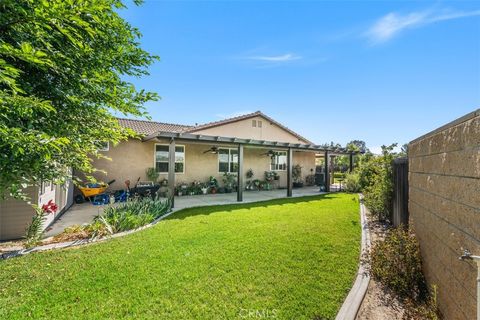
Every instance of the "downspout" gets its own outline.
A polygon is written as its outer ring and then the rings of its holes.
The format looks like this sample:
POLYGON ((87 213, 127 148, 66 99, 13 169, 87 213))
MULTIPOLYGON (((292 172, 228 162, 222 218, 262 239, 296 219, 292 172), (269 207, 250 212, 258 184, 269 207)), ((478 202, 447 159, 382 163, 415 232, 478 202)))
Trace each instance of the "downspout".
POLYGON ((462 260, 468 260, 475 261, 477 265, 477 320, 480 320, 480 256, 472 255, 470 251, 465 249, 462 255, 459 259, 462 260))

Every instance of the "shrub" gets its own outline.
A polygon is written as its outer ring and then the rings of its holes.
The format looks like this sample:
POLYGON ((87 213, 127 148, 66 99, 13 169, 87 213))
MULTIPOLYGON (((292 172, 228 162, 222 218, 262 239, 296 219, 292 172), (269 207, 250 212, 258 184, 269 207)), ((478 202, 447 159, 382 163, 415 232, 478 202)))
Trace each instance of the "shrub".
POLYGON ((301 167, 298 163, 297 165, 293 166, 292 171, 292 175, 293 181, 298 183, 302 182, 302 165, 301 167))
POLYGON ((27 227, 26 231, 25 240, 26 238, 25 246, 28 248, 32 247, 40 243, 40 239, 42 238, 44 227, 44 222, 46 221, 48 214, 53 214, 57 211, 58 207, 51 199, 47 204, 45 204, 41 207, 34 205, 33 206, 35 213, 32 218, 31 224, 27 227))
POLYGON ((103 228, 111 234, 138 228, 152 222, 169 211, 171 206, 169 200, 162 201, 158 200, 153 200, 149 198, 145 198, 128 202, 118 206, 112 206, 108 207, 104 210, 103 214, 96 217, 90 227, 93 230, 99 232, 103 232, 103 228))
POLYGON ((393 173, 392 162, 396 155, 396 154, 392 152, 396 144, 393 144, 389 146, 382 146, 382 155, 376 157, 372 156, 362 162, 359 168, 359 182, 362 188, 365 198, 364 197, 365 204, 373 214, 377 216, 379 220, 384 220, 387 218, 391 217, 392 210, 393 190, 393 173))
POLYGON ((151 167, 149 168, 147 168, 145 172, 146 176, 149 180, 154 182, 155 184, 158 179, 160 174, 156 170, 155 168, 151 167))
POLYGON ((349 192, 356 193, 361 191, 361 187, 359 179, 359 174, 357 173, 350 173, 346 175, 344 183, 345 183, 345 191, 349 192))
POLYGON ((428 292, 424 276, 423 277, 419 244, 414 235, 400 227, 389 231, 384 241, 378 241, 373 244, 370 254, 370 265, 372 277, 390 289, 402 298, 409 298, 415 301, 427 301, 428 292))

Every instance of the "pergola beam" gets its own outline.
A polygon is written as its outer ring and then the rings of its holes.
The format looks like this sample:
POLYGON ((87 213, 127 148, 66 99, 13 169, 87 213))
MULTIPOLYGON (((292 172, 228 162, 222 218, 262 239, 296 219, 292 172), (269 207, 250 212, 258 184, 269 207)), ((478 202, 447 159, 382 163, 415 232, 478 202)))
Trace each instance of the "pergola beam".
POLYGON ((350 152, 339 150, 335 150, 318 145, 295 143, 288 143, 284 142, 260 140, 237 138, 217 136, 201 135, 197 134, 185 133, 161 132, 156 133, 145 137, 141 141, 148 141, 156 138, 159 139, 175 139, 185 141, 195 141, 207 143, 210 142, 218 144, 229 144, 233 143, 237 144, 241 144, 245 146, 255 146, 277 148, 284 148, 286 149, 291 148, 295 150, 302 150, 322 152, 329 151, 339 155, 349 155, 350 152))

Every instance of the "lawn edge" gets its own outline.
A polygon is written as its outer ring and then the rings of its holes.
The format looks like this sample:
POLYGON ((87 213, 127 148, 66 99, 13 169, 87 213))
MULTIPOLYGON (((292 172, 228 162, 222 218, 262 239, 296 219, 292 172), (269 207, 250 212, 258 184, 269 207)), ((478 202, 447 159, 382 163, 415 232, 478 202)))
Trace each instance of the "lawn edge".
MULTIPOLYGON (((23 249, 5 252, 0 255, 0 261, 23 256, 31 253, 63 249, 88 245, 105 241, 115 238, 123 237, 152 227, 161 221, 176 213, 189 209, 202 207, 223 206, 238 204, 258 203, 281 199, 288 199, 291 197, 282 197, 273 199, 253 201, 211 205, 212 204, 208 204, 197 206, 187 207, 175 210, 175 208, 171 209, 171 211, 152 222, 139 228, 126 231, 100 238, 86 239, 64 242, 42 245, 27 249, 23 249)), ((321 195, 325 195, 330 193, 320 193, 320 194, 296 196, 290 198, 315 197, 321 195)))
POLYGON ((354 283, 335 318, 337 320, 355 320, 359 310, 367 291, 370 280, 370 275, 366 272, 367 262, 361 257, 367 254, 371 245, 370 231, 369 228, 366 213, 366 209, 363 202, 363 195, 359 194, 360 209, 361 227, 362 225, 361 247, 359 261, 359 266, 356 278, 354 283))

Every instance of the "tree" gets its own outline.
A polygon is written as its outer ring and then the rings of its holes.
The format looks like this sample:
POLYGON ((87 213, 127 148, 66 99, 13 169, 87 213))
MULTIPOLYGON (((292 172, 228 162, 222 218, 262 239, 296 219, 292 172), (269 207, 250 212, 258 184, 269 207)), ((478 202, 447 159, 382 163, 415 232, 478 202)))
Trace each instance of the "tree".
MULTIPOLYGON (((147 68, 158 58, 139 48, 139 39, 142 34, 119 16, 118 11, 126 8, 122 0, 2 0, 0 4, 0 196, 7 194, 19 196, 25 187, 46 180, 60 183, 68 179, 70 167, 89 175, 94 171, 90 158, 100 156, 97 151, 99 144, 107 141, 114 143, 133 135, 132 131, 121 128, 112 113, 139 116, 145 115, 144 102, 158 99, 157 94, 136 89, 126 78, 148 75, 147 68)), ((137 6, 141 1, 134 1, 137 6)))
POLYGON ((365 141, 359 140, 353 140, 346 144, 346 146, 347 150, 352 151, 365 153, 370 151, 369 150, 366 146, 366 145, 365 141))

